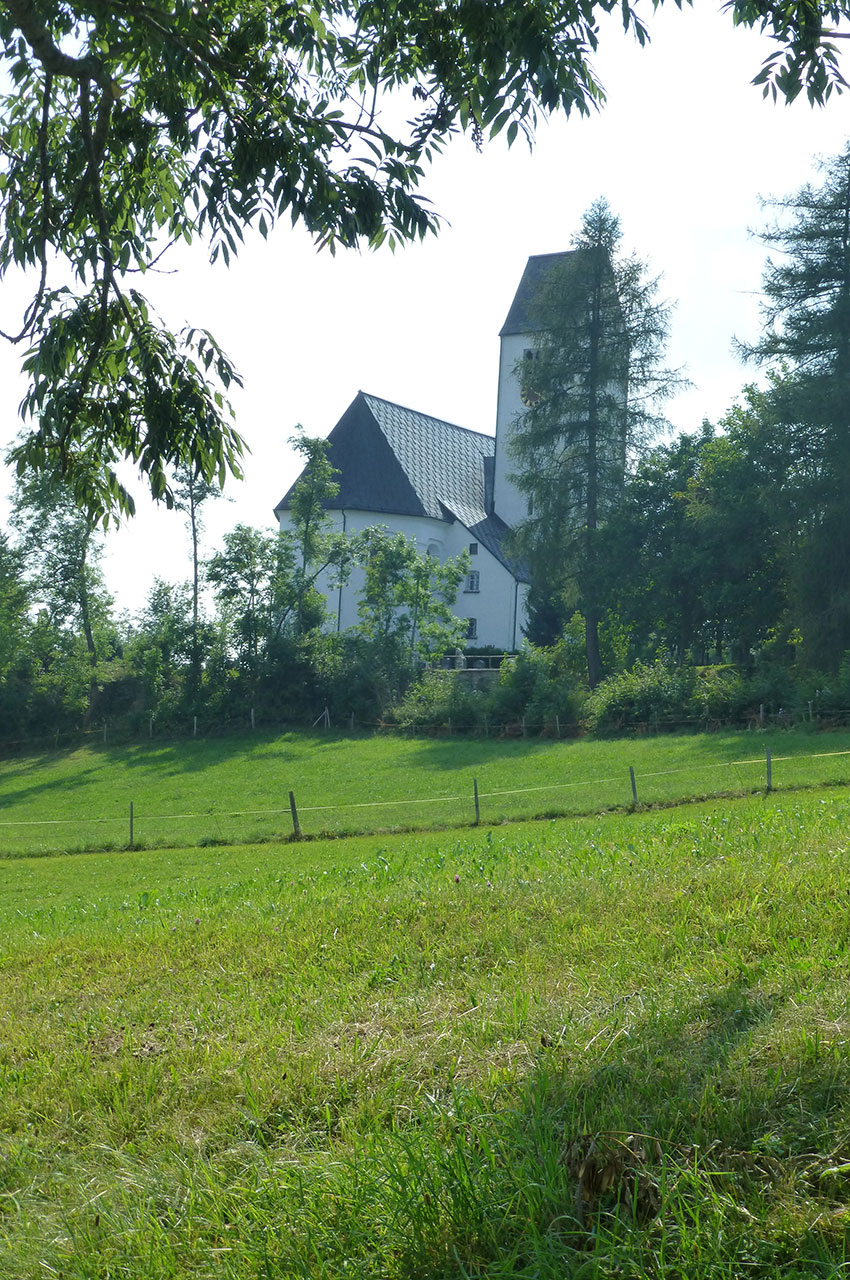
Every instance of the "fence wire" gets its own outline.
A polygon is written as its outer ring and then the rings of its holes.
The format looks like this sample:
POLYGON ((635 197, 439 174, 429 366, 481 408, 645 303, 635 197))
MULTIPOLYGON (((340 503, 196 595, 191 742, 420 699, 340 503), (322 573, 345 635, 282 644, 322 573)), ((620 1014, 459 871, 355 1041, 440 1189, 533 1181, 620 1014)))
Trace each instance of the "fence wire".
POLYGON ((0 818, 0 852, 7 854, 152 845, 167 846, 174 838, 156 831, 161 824, 194 822, 194 831, 184 833, 178 842, 188 845, 247 843, 312 835, 374 832, 396 829, 426 829, 434 826, 459 827, 477 821, 484 823, 540 816, 542 795, 552 793, 553 801, 544 816, 586 814, 649 804, 682 802, 712 793, 698 784, 704 774, 735 770, 736 790, 775 789, 850 780, 843 778, 807 777, 809 763, 850 756, 850 749, 772 756, 768 747, 765 756, 730 761, 702 762, 665 769, 627 772, 511 788, 478 789, 478 779, 469 778, 469 791, 407 798, 300 804, 291 792, 289 806, 166 813, 145 813, 132 804, 122 815, 62 818, 0 818), (684 790, 665 786, 665 780, 688 775, 692 785, 684 790), (584 788, 595 788, 593 804, 572 800, 584 788), (95 833, 111 827, 117 836, 111 841, 95 833), (758 768, 761 775, 746 782, 743 771, 758 768), (785 766, 776 777, 776 765, 785 766), (43 829, 43 838, 32 840, 43 829))

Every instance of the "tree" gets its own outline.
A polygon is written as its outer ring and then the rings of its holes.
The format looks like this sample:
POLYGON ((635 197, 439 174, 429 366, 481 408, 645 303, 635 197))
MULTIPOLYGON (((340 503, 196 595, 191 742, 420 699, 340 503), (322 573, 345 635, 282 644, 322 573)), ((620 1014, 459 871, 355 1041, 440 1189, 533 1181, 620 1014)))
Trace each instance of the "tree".
POLYGON ((796 518, 794 563, 791 568, 793 608, 802 630, 809 659, 834 668, 850 645, 850 512, 846 499, 847 476, 850 472, 850 143, 841 154, 822 163, 820 184, 808 184, 786 199, 771 202, 780 219, 760 234, 763 241, 782 256, 769 258, 764 275, 763 335, 754 345, 740 344, 746 358, 770 367, 772 375, 762 420, 770 429, 772 448, 784 458, 785 493, 796 518))
POLYGON ((29 593, 24 578, 23 556, 20 550, 11 546, 7 535, 0 531, 0 688, 4 683, 8 674, 20 657, 27 628, 27 609, 29 601, 29 593))
POLYGON ((18 532, 27 563, 33 598, 44 606, 51 623, 61 631, 83 636, 88 673, 88 700, 86 718, 90 720, 97 713, 100 693, 98 677, 100 664, 113 638, 110 597, 105 589, 101 570, 102 540, 91 518, 78 508, 67 485, 54 475, 43 474, 18 481, 11 524, 18 532))
POLYGON ((709 569, 704 558, 697 525, 689 517, 689 496, 705 446, 716 437, 713 429, 706 423, 700 436, 684 434, 671 443, 658 445, 649 451, 626 482, 621 503, 609 516, 602 537, 601 558, 611 565, 610 598, 615 612, 631 629, 636 657, 652 661, 664 650, 681 663, 709 646, 702 589, 709 569), (628 572, 616 571, 627 565, 628 572))
POLYGON ((30 595, 25 579, 24 558, 20 549, 13 547, 5 533, 0 531, 0 724, 4 735, 8 735, 21 724, 29 690, 26 675, 28 652, 28 642, 31 626, 28 614, 30 595))
POLYGON ((603 199, 587 210, 572 252, 548 273, 531 309, 538 333, 536 350, 518 368, 526 410, 515 421, 511 447, 517 468, 514 480, 529 499, 530 516, 516 532, 516 546, 530 563, 533 596, 556 604, 564 621, 577 605, 585 615, 588 679, 592 688, 602 676, 598 629, 605 605, 604 568, 599 555, 600 528, 621 497, 627 462, 661 423, 656 405, 683 384, 678 373, 665 369, 661 362, 668 332, 669 306, 657 300, 658 281, 647 277, 645 265, 633 255, 622 255, 620 223, 603 199))
POLYGON ((326 613, 325 602, 316 585, 322 575, 328 575, 331 589, 345 582, 362 549, 360 539, 332 529, 325 505, 339 494, 339 485, 335 478, 339 474, 328 459, 329 444, 325 439, 305 436, 301 427, 288 443, 304 458, 304 468, 289 497, 288 504, 289 528, 281 533, 282 545, 291 560, 288 589, 281 575, 276 631, 279 635, 287 626, 293 626, 296 636, 301 637, 323 623, 326 613))
POLYGON ((202 529, 202 508, 208 501, 223 497, 219 483, 209 481, 189 464, 183 463, 177 467, 173 486, 175 507, 187 516, 192 548, 192 655, 191 666, 193 690, 197 691, 200 685, 201 665, 199 594, 200 563, 199 556, 199 540, 202 529))
POLYGON ((217 600, 235 633, 237 658, 247 677, 252 697, 256 693, 264 647, 273 631, 280 570, 280 535, 264 533, 239 523, 224 539, 224 549, 210 557, 206 564, 206 576, 213 588, 217 600))
MULTIPOLYGON (((33 271, 38 283, 19 329, 6 337, 30 345, 24 363, 32 383, 23 403, 33 428, 16 450, 17 466, 57 472, 70 484, 76 501, 98 519, 133 510, 133 499, 115 469, 129 458, 146 478, 155 497, 173 503, 171 469, 185 463, 208 482, 238 468, 243 444, 232 424, 224 396, 239 374, 208 333, 195 328, 174 335, 153 315, 136 282, 175 240, 208 239, 212 257, 231 258, 250 224, 265 235, 281 216, 303 223, 322 245, 392 244, 434 230, 438 219, 418 190, 425 166, 457 129, 469 130, 477 141, 505 130, 509 144, 521 133, 531 137, 538 112, 591 110, 604 97, 591 65, 601 14, 617 11, 642 45, 649 33, 630 0, 529 0, 527 4, 435 6, 412 0, 367 5, 355 0, 319 0, 312 6, 269 6, 262 0, 209 0, 205 3, 0 0, 0 76, 13 87, 0 97, 0 276, 12 265, 33 271)), ((733 0, 733 21, 767 29, 779 43, 757 80, 790 99, 803 89, 816 102, 842 86, 830 24, 848 15, 848 0, 821 3, 733 0)))
MULTIPOLYGON (((188 673, 195 674, 195 665, 199 657, 199 637, 193 613, 192 593, 187 585, 175 586, 157 579, 151 588, 146 605, 130 638, 127 654, 130 668, 140 681, 146 700, 146 710, 166 718, 183 703, 185 677, 188 673)), ((198 687, 193 678, 190 690, 193 699, 197 695, 198 687)))
POLYGON ((381 525, 366 530, 362 536, 362 547, 365 581, 358 609, 359 619, 357 630, 369 646, 369 659, 378 678, 388 683, 393 693, 401 692, 418 664, 437 658, 462 642, 466 624, 452 613, 458 588, 469 567, 468 554, 441 563, 436 557, 419 554, 414 541, 400 533, 392 535, 381 525))

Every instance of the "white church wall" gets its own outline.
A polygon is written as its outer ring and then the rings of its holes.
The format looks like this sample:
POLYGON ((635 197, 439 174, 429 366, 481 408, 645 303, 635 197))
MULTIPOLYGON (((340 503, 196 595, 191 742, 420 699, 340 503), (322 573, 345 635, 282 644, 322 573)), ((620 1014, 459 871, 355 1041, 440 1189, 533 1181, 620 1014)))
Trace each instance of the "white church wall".
POLYGON ((516 463, 511 455, 509 446, 514 422, 523 411, 519 380, 516 374, 517 363, 524 358, 524 351, 533 348, 533 340, 529 335, 504 335, 501 340, 497 410, 495 458, 494 505, 496 512, 512 529, 528 517, 528 501, 509 477, 516 467, 516 463))
MULTIPOLYGON (((401 533, 415 542, 419 552, 424 555, 429 551, 442 561, 459 556, 476 542, 478 553, 470 556, 470 572, 478 573, 478 590, 469 590, 469 580, 461 583, 453 611, 459 618, 476 620, 476 637, 467 641, 467 645, 493 646, 502 651, 512 651, 522 643, 527 586, 517 582, 502 563, 494 556, 459 522, 450 523, 431 518, 349 510, 343 511, 328 511, 333 531, 361 532, 367 528, 382 525, 392 533, 401 533)), ((327 598, 330 628, 343 631, 358 624, 358 601, 364 585, 364 572, 358 568, 342 588, 332 588, 326 574, 317 583, 317 587, 327 598)), ((288 513, 281 512, 280 529, 289 528, 288 513)))

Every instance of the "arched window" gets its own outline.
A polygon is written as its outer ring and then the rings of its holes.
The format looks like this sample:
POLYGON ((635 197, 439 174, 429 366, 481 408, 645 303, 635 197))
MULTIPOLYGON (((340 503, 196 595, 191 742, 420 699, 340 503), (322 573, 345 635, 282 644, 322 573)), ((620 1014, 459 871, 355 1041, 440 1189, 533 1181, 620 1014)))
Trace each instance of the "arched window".
POLYGON ((469 572, 466 581, 465 591, 471 593, 478 593, 480 589, 480 571, 474 570, 469 572))

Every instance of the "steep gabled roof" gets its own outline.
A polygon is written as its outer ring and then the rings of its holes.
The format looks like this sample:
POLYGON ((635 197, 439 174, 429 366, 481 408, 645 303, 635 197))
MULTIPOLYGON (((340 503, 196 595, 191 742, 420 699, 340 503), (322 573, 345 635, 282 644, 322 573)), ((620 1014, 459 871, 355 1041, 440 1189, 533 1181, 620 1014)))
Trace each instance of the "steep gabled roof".
POLYGON ((571 262, 576 262, 582 250, 570 250, 557 253, 530 256, 527 263, 504 324, 500 332, 500 337, 516 334, 531 333, 540 328, 539 323, 532 314, 534 301, 538 296, 550 271, 555 267, 565 266, 571 262))
MULTIPOLYGON (((516 574, 502 547, 508 528, 499 517, 487 511, 495 442, 491 436, 463 428, 360 391, 328 437, 330 462, 338 472, 339 494, 325 505, 330 509, 360 510, 389 515, 405 515, 460 521, 484 547, 516 574)), ((275 515, 288 508, 292 487, 275 509, 275 515)))
MULTIPOLYGON (((548 277, 555 270, 562 272, 555 283, 567 290, 581 289, 579 296, 590 289, 589 279, 596 250, 585 247, 557 253, 530 256, 500 334, 500 337, 519 334, 530 334, 541 330, 543 326, 539 317, 535 312, 535 301, 539 298, 546 286, 548 277)), ((610 258, 605 254, 605 276, 609 296, 619 308, 615 280, 611 267, 610 258)))

